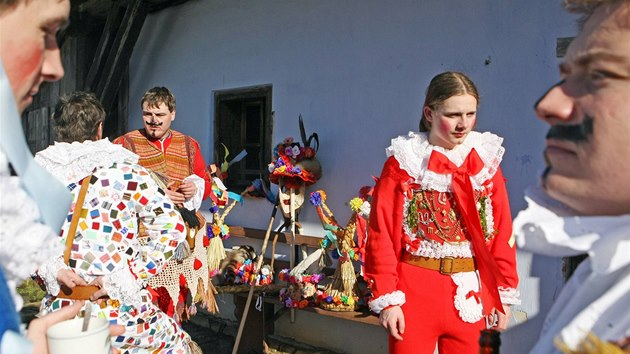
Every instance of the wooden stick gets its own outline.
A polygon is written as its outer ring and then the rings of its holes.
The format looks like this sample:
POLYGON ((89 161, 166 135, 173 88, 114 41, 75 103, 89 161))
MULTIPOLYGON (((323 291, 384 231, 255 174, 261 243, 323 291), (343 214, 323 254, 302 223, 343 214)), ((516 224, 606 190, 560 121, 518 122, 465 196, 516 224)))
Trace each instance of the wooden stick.
MULTIPOLYGON (((262 247, 261 252, 256 263, 256 267, 254 269, 254 279, 258 279, 258 275, 260 270, 268 242, 275 218, 276 213, 278 208, 277 202, 274 206, 269 222, 265 235, 262 247)), ((246 320, 253 296, 255 284, 250 284, 249 291, 244 310, 239 326, 237 335, 233 349, 232 354, 236 354, 237 353, 246 320)))
MULTIPOLYGON (((294 203, 295 191, 293 188, 289 188, 290 195, 289 193, 290 199, 289 197, 290 209, 290 227, 291 235, 290 258, 290 268, 293 269, 295 265, 296 254, 295 247, 296 236, 295 229, 295 212, 296 212, 294 203)), ((295 323, 295 309, 291 307, 290 316, 290 323, 295 323)))

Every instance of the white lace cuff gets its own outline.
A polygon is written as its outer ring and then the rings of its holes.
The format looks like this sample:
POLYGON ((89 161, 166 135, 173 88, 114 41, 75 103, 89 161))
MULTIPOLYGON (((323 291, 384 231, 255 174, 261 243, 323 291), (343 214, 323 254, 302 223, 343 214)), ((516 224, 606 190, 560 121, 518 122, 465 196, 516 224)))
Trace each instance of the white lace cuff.
POLYGON ((185 178, 184 177, 184 181, 189 181, 194 183, 196 187, 196 192, 194 196, 186 200, 183 204, 186 209, 195 211, 199 209, 203 200, 203 197, 205 189, 205 182, 202 178, 194 174, 185 178))
POLYGON ((499 287, 498 290, 500 297, 501 301, 503 304, 512 305, 520 305, 521 303, 520 297, 520 293, 517 289, 513 288, 509 288, 499 287))
POLYGON ((39 268, 36 273, 43 281, 45 285, 46 289, 48 293, 54 296, 58 295, 60 289, 60 285, 57 279, 58 272, 63 269, 71 269, 65 264, 62 256, 58 256, 50 259, 39 268))
POLYGON ((389 306, 396 305, 401 305, 406 302, 405 293, 397 290, 391 293, 383 295, 370 301, 369 306, 371 311, 378 314, 385 308, 389 306))
POLYGON ((141 302, 142 304, 141 292, 142 287, 139 282, 131 273, 127 268, 118 268, 111 273, 104 276, 103 286, 110 298, 118 300, 126 305, 130 305, 136 308, 140 308, 141 302))

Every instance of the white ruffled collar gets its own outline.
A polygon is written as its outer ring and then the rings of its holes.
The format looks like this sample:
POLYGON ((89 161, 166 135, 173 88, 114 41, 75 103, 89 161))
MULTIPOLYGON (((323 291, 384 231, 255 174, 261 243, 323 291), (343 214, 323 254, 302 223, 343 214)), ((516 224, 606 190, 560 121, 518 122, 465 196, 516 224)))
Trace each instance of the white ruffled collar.
POLYGON ((498 169, 505 150, 501 145, 503 138, 489 132, 481 133, 473 131, 469 133, 464 142, 449 150, 438 146, 431 145, 428 140, 428 133, 409 132, 408 136, 402 136, 392 139, 391 146, 386 149, 387 156, 394 156, 401 168, 407 172, 424 189, 429 189, 444 192, 450 191, 452 176, 448 175, 438 174, 427 169, 429 158, 434 149, 443 154, 458 167, 462 164, 472 149, 476 150, 484 164, 484 168, 477 174, 470 178, 475 189, 482 189, 484 184, 494 176, 498 169))
POLYGON ((96 141, 89 141, 68 143, 62 142, 56 142, 44 150, 37 153, 34 159, 44 167, 58 179, 66 184, 77 181, 92 173, 96 167, 108 167, 116 163, 126 162, 127 163, 137 163, 138 156, 120 145, 112 144, 107 138, 96 141))
POLYGON ((528 208, 518 213, 513 223, 513 230, 518 246, 524 250, 555 257, 572 256, 588 252, 593 272, 601 274, 610 272, 630 264, 630 214, 615 216, 574 216, 572 210, 548 196, 540 187, 527 189, 525 198, 528 204, 528 208))

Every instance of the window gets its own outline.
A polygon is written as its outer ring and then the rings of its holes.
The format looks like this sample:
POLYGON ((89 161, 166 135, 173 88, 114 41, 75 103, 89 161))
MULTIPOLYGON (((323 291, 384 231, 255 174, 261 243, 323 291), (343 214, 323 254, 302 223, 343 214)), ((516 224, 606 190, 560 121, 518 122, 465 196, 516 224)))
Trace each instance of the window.
POLYGON ((214 97, 215 109, 214 141, 215 161, 221 162, 226 151, 221 144, 225 145, 230 153, 229 160, 236 156, 243 148, 247 151, 247 156, 242 160, 232 165, 228 172, 228 178, 224 182, 229 189, 235 192, 239 192, 248 187, 253 180, 268 175, 267 166, 271 159, 271 142, 273 122, 271 108, 272 86, 266 85, 238 89, 215 91, 214 97))

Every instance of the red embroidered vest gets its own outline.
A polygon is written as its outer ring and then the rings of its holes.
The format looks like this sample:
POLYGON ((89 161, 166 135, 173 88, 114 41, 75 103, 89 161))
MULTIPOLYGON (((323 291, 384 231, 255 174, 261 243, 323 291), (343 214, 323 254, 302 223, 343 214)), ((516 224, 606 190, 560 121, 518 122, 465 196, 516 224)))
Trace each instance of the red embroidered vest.
MULTIPOLYGON (((405 223, 408 228, 409 233, 421 238, 442 242, 455 243, 470 240, 470 236, 462 220, 462 216, 458 206, 452 193, 429 190, 415 190, 411 199, 405 206, 405 223)), ((479 191, 475 191, 475 198, 482 223, 482 229, 485 235, 486 241, 493 239, 495 232, 487 230, 486 219, 486 198, 490 198, 479 191)))
POLYGON ((189 137, 171 129, 171 142, 164 154, 163 152, 146 138, 142 130, 137 130, 123 135, 123 146, 137 154, 140 158, 138 163, 142 166, 167 177, 178 184, 182 182, 184 178, 193 174, 193 166, 195 158, 195 150, 189 137))

